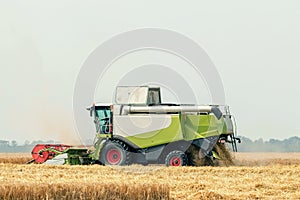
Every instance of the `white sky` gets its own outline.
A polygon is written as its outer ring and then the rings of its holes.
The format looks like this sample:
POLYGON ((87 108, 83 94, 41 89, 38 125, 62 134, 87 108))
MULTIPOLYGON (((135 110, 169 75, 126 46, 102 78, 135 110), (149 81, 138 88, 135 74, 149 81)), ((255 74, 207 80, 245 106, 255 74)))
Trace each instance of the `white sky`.
MULTIPOLYGON (((252 139, 286 138, 300 135, 298 108, 300 97, 299 85, 300 63, 299 55, 300 49, 300 1, 255 1, 221 1, 213 3, 202 1, 193 1, 176 3, 175 1, 152 1, 147 3, 139 1, 116 2, 78 1, 53 1, 45 3, 38 1, 0 1, 0 8, 0 111, 0 139, 9 140, 17 140, 20 144, 27 140, 57 140, 71 142, 76 141, 76 135, 74 127, 72 107, 72 97, 76 78, 82 64, 91 52, 104 41, 121 32, 143 27, 158 27, 173 30, 188 36, 201 45, 207 52, 216 66, 222 78, 226 94, 226 100, 238 122, 239 133, 252 139)), ((172 62, 172 58, 167 58, 168 62, 172 62)))

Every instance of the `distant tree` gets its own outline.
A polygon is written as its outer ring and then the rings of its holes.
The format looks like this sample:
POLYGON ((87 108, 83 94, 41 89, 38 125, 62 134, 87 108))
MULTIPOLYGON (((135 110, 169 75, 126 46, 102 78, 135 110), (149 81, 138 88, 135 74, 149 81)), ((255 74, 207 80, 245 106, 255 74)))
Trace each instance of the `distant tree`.
POLYGON ((30 141, 26 140, 25 139, 24 146, 29 146, 30 145, 30 141))
POLYGON ((0 140, 0 151, 7 152, 9 152, 9 147, 10 149, 9 142, 9 141, 4 140, 0 140))
POLYGON ((0 146, 9 146, 9 141, 4 140, 0 140, 0 146))
POLYGON ((295 136, 296 137, 293 137, 286 139, 283 141, 285 149, 287 150, 285 151, 300 151, 300 138, 295 136))
POLYGON ((16 141, 14 140, 12 140, 11 143, 11 145, 13 148, 17 146, 18 145, 16 141))
POLYGON ((287 139, 282 140, 272 139, 265 141, 261 138, 257 140, 253 141, 247 137, 243 137, 241 136, 242 143, 238 145, 238 150, 242 152, 300 152, 300 138, 296 136, 295 137, 291 137, 287 139))

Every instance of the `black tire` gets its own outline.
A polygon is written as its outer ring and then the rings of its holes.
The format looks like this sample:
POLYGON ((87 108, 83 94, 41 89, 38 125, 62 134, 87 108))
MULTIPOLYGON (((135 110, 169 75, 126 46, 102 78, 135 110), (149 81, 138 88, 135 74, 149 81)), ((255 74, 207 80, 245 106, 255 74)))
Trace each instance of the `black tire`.
POLYGON ((188 164, 188 160, 186 154, 184 152, 175 150, 176 151, 172 151, 166 156, 165 161, 166 166, 186 166, 188 164))
POLYGON ((120 141, 114 140, 110 141, 108 141, 101 150, 100 155, 99 162, 105 165, 128 165, 129 163, 129 155, 128 146, 124 143, 120 141))

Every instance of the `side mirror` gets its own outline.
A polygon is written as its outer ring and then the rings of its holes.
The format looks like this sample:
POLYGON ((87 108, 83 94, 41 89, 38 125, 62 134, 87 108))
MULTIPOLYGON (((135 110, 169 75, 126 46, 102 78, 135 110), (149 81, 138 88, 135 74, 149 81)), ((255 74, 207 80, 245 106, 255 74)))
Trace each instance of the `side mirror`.
POLYGON ((90 117, 92 117, 93 116, 94 106, 90 107, 85 108, 90 112, 90 117))

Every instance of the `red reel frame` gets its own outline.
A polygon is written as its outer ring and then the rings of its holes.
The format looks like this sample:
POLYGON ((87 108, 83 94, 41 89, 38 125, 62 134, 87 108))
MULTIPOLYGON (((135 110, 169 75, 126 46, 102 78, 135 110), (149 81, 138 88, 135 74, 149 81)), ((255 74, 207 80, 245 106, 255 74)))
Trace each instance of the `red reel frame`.
POLYGON ((51 159, 57 154, 56 152, 49 150, 46 149, 53 149, 56 151, 63 152, 73 146, 61 144, 37 144, 33 149, 31 153, 33 158, 36 164, 37 163, 44 163, 46 160, 51 159))

